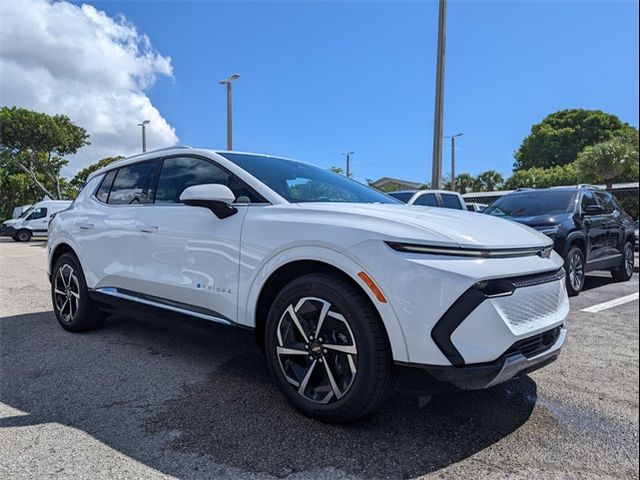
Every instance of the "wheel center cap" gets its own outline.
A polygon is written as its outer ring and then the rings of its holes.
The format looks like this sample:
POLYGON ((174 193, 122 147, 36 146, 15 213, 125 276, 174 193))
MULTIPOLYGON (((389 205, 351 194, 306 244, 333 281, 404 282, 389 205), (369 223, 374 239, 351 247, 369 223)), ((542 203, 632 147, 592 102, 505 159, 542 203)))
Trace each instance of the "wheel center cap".
POLYGON ((311 342, 309 350, 310 354, 316 358, 318 358, 322 356, 322 345, 316 342, 311 342))

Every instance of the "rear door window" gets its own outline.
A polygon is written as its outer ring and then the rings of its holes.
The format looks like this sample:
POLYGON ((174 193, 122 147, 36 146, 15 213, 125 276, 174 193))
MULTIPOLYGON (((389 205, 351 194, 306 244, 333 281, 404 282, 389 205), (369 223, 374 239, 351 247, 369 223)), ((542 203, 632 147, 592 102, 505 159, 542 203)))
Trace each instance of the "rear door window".
POLYGON ((448 194, 441 194, 442 202, 443 200, 443 205, 445 208, 456 209, 462 209, 462 207, 461 203, 459 199, 456 195, 448 194))
POLYGON ((151 197, 150 192, 150 186, 155 170, 156 162, 152 161, 148 161, 121 167, 118 171, 113 182, 108 198, 108 204, 117 205, 133 205, 147 203, 151 197))
POLYGON ((431 193, 427 193, 420 196, 415 200, 414 205, 427 206, 434 206, 434 207, 438 206, 437 201, 435 194, 431 193))

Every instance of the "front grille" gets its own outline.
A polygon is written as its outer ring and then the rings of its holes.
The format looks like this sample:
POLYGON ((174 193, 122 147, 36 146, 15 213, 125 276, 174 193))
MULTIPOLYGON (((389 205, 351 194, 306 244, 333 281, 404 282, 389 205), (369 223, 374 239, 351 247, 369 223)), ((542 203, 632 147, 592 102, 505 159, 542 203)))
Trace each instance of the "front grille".
POLYGON ((507 279, 515 288, 529 287, 559 280, 565 277, 565 272, 563 268, 553 272, 547 272, 529 275, 514 277, 507 279))
POLYGON ((568 310, 568 304, 563 284, 560 280, 526 288, 516 289, 512 295, 491 299, 494 307, 508 323, 514 334, 522 335, 559 320, 568 310))
POLYGON ((556 327, 556 328, 528 338, 518 341, 508 349, 505 353, 506 356, 516 353, 520 353, 529 359, 544 352, 553 346, 559 338, 562 327, 556 327))

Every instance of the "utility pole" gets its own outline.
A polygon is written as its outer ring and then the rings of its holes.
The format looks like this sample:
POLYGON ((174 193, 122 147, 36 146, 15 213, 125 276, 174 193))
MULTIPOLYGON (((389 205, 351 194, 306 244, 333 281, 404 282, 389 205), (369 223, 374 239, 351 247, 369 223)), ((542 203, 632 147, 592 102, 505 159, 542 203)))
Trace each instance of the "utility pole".
POLYGON ((145 120, 140 123, 136 126, 140 126, 142 129, 142 153, 146 152, 146 127, 150 122, 149 120, 145 120))
POLYGON ((241 76, 238 74, 233 74, 226 79, 219 81, 219 84, 226 85, 227 109, 227 150, 231 151, 233 149, 232 132, 232 87, 231 85, 232 81, 236 80, 241 76))
POLYGON ((445 68, 446 19, 446 0, 439 0, 438 40, 437 45, 437 59, 436 80, 433 137, 432 170, 432 177, 431 188, 437 189, 441 188, 442 178, 442 151, 443 129, 444 78, 445 68))
POLYGON ((460 133, 444 137, 445 138, 451 138, 451 191, 455 191, 455 185, 456 187, 455 180, 455 142, 456 138, 462 136, 464 133, 460 133))
POLYGON ((349 178, 350 178, 351 173, 350 170, 350 158, 355 152, 352 151, 341 154, 346 156, 346 177, 349 178))

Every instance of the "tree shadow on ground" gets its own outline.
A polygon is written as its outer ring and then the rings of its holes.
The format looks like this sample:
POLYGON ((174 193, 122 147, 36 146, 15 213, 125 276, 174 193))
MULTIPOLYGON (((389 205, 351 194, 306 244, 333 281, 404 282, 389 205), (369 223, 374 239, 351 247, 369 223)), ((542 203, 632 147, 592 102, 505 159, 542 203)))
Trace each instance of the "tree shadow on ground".
POLYGON ((51 312, 0 318, 0 375, 0 401, 28 414, 0 419, 0 428, 56 422, 83 430, 103 443, 151 467, 173 476, 187 476, 185 466, 171 456, 197 457, 200 477, 222 465, 241 471, 283 477, 295 472, 332 468, 362 478, 408 478, 432 472, 462 460, 494 444, 523 425, 531 414, 536 401, 536 384, 526 376, 484 391, 438 395, 422 410, 414 397, 395 394, 376 412, 355 423, 339 426, 327 425, 301 416, 289 406, 272 383, 261 354, 220 343, 204 334, 156 320, 114 319, 103 330, 81 335, 68 334, 58 327, 51 312))

